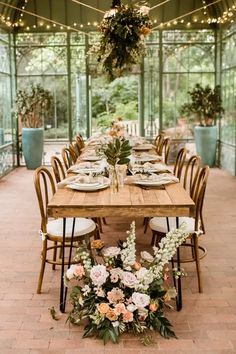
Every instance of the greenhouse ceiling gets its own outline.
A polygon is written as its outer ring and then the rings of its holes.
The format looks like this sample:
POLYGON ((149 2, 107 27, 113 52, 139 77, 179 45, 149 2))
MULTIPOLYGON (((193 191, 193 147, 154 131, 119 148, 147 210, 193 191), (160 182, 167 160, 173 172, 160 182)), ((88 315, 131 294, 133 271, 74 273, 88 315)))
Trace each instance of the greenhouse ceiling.
MULTIPOLYGON (((112 0, 17 0, 0 0, 0 20, 5 26, 19 30, 33 30, 57 28, 63 29, 67 28, 76 30, 87 29, 96 29, 97 25, 103 17, 105 12, 111 7, 112 0)), ((194 27, 205 27, 209 25, 214 26, 218 23, 234 22, 236 15, 236 0, 151 0, 146 2, 151 6, 150 16, 153 21, 156 28, 181 26, 194 27)), ((123 3, 130 3, 130 1, 124 0, 123 3)), ((133 1, 133 3, 138 3, 138 1, 133 1)))

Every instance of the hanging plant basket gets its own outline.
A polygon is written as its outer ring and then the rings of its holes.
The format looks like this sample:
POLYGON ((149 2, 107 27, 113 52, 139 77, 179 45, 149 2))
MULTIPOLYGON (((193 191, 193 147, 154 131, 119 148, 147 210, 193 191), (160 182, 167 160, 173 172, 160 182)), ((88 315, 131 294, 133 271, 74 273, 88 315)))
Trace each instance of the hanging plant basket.
POLYGON ((104 72, 106 72, 111 80, 121 75, 125 72, 132 70, 133 65, 139 63, 144 53, 145 45, 145 37, 151 32, 151 22, 149 18, 149 7, 145 6, 131 5, 124 5, 117 1, 113 1, 112 8, 106 12, 100 26, 101 35, 100 42, 93 47, 90 53, 96 53, 98 61, 101 65, 104 72))

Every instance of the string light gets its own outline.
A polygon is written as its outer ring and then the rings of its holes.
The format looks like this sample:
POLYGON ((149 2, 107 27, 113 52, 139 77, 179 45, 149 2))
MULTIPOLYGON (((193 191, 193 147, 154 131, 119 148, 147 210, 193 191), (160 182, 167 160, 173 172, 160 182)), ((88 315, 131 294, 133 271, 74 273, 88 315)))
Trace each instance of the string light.
MULTIPOLYGON (((202 6, 199 10, 199 13, 201 10, 205 18, 194 16, 191 21, 185 22, 184 18, 179 18, 160 24, 153 29, 160 28, 175 26, 186 26, 188 29, 193 24, 215 24, 234 23, 236 16, 236 6, 233 5, 223 12, 221 16, 217 17, 211 17, 207 12, 208 7, 214 4, 207 4, 206 0, 202 0, 202 6)), ((53 26, 54 30, 57 26, 62 30, 75 30, 80 31, 76 27, 82 28, 87 27, 83 24, 79 24, 75 22, 70 26, 54 22, 54 21, 45 18, 45 22, 41 20, 36 26, 34 23, 31 27, 23 22, 24 14, 28 12, 25 10, 27 6, 28 0, 24 0, 23 4, 19 9, 18 19, 16 19, 13 23, 10 16, 6 17, 2 14, 0 14, 0 22, 4 23, 7 27, 17 28, 19 27, 24 28, 28 31, 31 29, 35 30, 38 28, 43 28, 50 30, 53 26), (47 21, 51 21, 48 24, 47 21)), ((92 26, 97 28, 100 25, 96 21, 92 23, 87 21, 87 25, 90 29, 92 26)), ((157 19, 153 19, 153 24, 158 24, 157 19)), ((189 13, 182 16, 183 17, 189 15, 189 13)))

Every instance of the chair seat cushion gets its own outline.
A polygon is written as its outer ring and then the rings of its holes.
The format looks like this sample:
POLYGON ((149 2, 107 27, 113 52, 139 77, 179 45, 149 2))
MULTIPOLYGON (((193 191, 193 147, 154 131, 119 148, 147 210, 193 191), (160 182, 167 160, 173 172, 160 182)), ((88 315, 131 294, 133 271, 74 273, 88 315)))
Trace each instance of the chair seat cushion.
MULTIPOLYGON (((150 220, 149 225, 152 230, 155 231, 162 233, 166 233, 168 232, 167 227, 167 218, 165 217, 155 217, 150 220)), ((179 217, 179 225, 184 222, 187 224, 186 231, 189 233, 194 233, 195 231, 195 220, 194 218, 186 217, 179 217)), ((169 222, 170 230, 173 229, 177 228, 176 222, 176 218, 174 217, 168 217, 169 222)))
MULTIPOLYGON (((95 230, 96 229, 96 225, 93 220, 85 218, 75 218, 75 223, 74 236, 82 236, 91 232, 95 230)), ((61 219, 56 219, 48 222, 47 227, 47 233, 54 236, 63 236, 63 219, 59 218, 61 219)), ((72 228, 73 222, 73 218, 66 218, 66 237, 71 237, 72 228)))

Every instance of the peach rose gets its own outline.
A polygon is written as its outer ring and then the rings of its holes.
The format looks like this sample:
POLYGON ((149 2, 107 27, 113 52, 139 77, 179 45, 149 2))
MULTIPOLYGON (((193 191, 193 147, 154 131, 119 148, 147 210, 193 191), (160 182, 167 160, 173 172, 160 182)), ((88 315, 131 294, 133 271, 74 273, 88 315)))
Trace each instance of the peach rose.
POLYGON ((159 306, 160 305, 156 303, 152 303, 149 305, 149 310, 152 312, 158 311, 157 310, 159 306))
POLYGON ((100 303, 98 306, 98 310, 102 315, 103 313, 103 315, 107 313, 110 309, 109 305, 106 303, 100 303))
POLYGON ((117 315, 119 315, 126 312, 126 309, 124 304, 122 303, 118 303, 115 307, 115 308, 114 310, 117 315))
POLYGON ((106 314, 106 317, 111 321, 116 321, 118 317, 114 310, 110 309, 109 310, 106 314))
POLYGON ((134 269, 138 271, 141 267, 141 264, 139 262, 135 262, 133 266, 134 269))
POLYGON ((123 313, 123 322, 125 323, 134 321, 133 320, 133 313, 129 311, 125 311, 125 313, 123 313))
POLYGON ((122 290, 118 288, 113 288, 111 291, 107 292, 107 297, 110 303, 118 303, 118 302, 123 300, 124 298, 124 294, 122 290))
POLYGON ((78 277, 83 277, 81 276, 85 275, 84 267, 81 265, 79 265, 75 267, 74 271, 74 275, 78 277))
POLYGON ((93 240, 91 243, 91 248, 94 249, 100 250, 101 249, 104 247, 104 242, 103 242, 100 240, 93 240))

